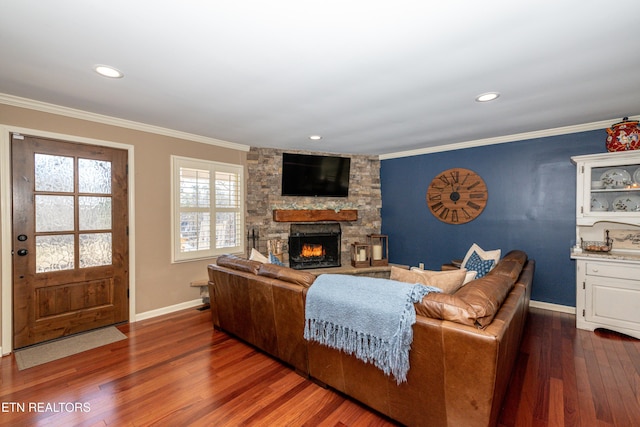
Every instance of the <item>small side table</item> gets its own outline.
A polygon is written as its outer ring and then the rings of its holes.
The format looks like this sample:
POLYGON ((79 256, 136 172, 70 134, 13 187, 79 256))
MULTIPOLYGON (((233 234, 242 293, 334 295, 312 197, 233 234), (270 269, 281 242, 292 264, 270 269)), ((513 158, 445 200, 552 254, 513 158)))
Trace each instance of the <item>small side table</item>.
POLYGON ((210 302, 208 287, 208 280, 198 280, 190 282, 190 286, 193 287, 199 287, 200 289, 200 296, 202 299, 203 304, 209 304, 210 302))
POLYGON ((461 265, 463 260, 454 259, 451 263, 447 264, 442 264, 441 269, 442 271, 455 270, 459 269, 461 265))

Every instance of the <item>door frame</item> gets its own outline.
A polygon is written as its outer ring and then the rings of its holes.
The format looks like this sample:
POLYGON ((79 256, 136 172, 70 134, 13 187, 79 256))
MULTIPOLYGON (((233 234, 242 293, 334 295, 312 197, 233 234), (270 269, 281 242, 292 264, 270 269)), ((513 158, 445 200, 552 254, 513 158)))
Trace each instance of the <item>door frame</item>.
POLYGON ((128 152, 128 178, 129 258, 129 322, 133 322, 136 316, 135 307, 135 265, 135 190, 134 179, 135 175, 134 146, 129 144, 64 134, 0 124, 0 217, 2 242, 0 247, 1 315, 1 335, 0 352, 3 356, 12 352, 13 341, 12 258, 11 252, 13 244, 12 239, 12 199, 11 176, 11 133, 17 133, 72 142, 122 149, 128 152))

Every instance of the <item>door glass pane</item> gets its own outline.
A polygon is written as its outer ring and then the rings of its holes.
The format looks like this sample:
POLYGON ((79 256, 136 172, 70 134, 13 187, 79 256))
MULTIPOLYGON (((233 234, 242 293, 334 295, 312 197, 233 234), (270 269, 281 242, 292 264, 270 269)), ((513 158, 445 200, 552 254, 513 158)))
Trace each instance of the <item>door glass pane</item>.
POLYGON ((111 233, 92 233, 90 234, 80 234, 79 239, 79 244, 80 268, 92 267, 106 265, 111 265, 112 261, 112 237, 111 233))
POLYGON ((112 223, 111 212, 111 197, 101 197, 79 196, 79 230, 100 230, 111 229, 112 223))
POLYGON ((62 270, 74 269, 74 235, 50 235, 48 236, 35 236, 36 256, 36 272, 39 273, 62 270))
POLYGON ((40 154, 35 154, 34 160, 35 164, 35 191, 65 192, 74 192, 74 163, 72 157, 68 157, 40 154))
POLYGON ((78 159, 79 192, 84 193, 88 193, 111 194, 111 162, 105 161, 86 159, 78 159))
POLYGON ((36 232, 67 231, 74 231, 74 196, 35 195, 36 225, 36 232))

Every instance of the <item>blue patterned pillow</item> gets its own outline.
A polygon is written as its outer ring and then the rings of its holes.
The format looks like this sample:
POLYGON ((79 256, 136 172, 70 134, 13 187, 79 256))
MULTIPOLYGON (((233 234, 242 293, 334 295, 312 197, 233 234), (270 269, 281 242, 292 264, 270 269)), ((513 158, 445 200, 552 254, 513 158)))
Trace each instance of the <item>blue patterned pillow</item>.
POLYGON ((280 261, 280 259, 270 252, 269 255, 269 259, 270 263, 281 266, 285 265, 280 261))
POLYGON ((484 260, 474 251, 466 263, 466 267, 468 271, 476 271, 477 273, 476 278, 480 278, 486 275, 492 268, 494 264, 494 259, 484 260))

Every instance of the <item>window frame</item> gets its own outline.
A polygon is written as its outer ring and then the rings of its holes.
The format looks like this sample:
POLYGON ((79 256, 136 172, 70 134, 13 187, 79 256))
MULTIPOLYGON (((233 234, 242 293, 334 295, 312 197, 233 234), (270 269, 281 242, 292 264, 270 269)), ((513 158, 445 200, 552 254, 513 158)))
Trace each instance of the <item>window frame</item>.
MULTIPOLYGON (((187 157, 171 155, 171 243, 172 263, 195 261, 230 253, 240 254, 245 252, 244 230, 245 218, 245 191, 244 166, 240 165, 187 157), (182 168, 206 170, 210 173, 210 201, 208 210, 210 214, 212 247, 205 250, 197 250, 185 252, 181 250, 181 223, 180 216, 181 210, 180 201, 181 191, 180 172, 182 168), (217 248, 215 246, 216 236, 215 232, 216 228, 215 217, 218 212, 238 212, 237 234, 238 246, 217 248), (236 174, 238 182, 238 208, 216 207, 215 178, 217 172, 236 174)), ((195 208, 201 210, 207 208, 195 208)))

